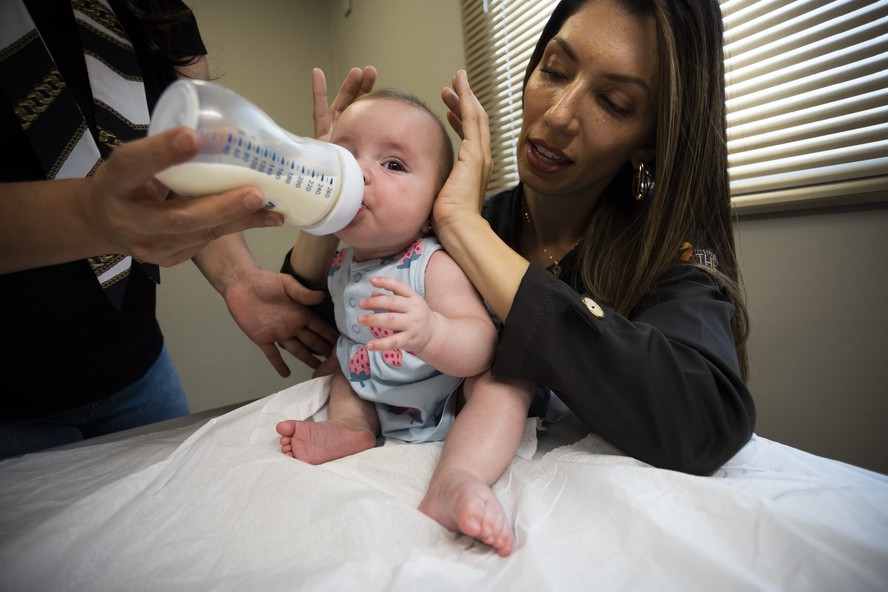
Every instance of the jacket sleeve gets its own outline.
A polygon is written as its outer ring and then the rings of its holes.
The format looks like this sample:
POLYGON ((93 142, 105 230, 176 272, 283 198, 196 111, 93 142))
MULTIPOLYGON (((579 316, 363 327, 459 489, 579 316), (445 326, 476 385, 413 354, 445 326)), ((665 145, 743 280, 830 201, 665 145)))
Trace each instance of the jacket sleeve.
POLYGON ((493 370, 494 376, 535 380, 551 388, 584 423, 627 453, 654 466, 697 474, 711 474, 732 456, 751 438, 756 414, 750 394, 741 377, 730 324, 734 308, 722 295, 719 284, 708 273, 690 265, 678 265, 656 284, 655 289, 627 318, 579 293, 538 266, 531 266, 523 279, 504 327, 493 370))
POLYGON ((326 281, 322 286, 315 285, 310 282, 294 271, 290 261, 291 250, 286 253, 282 263, 281 272, 292 276, 304 286, 311 290, 322 291, 325 293, 325 298, 320 303, 310 307, 317 315, 331 326, 336 327, 334 306, 327 283, 326 281))

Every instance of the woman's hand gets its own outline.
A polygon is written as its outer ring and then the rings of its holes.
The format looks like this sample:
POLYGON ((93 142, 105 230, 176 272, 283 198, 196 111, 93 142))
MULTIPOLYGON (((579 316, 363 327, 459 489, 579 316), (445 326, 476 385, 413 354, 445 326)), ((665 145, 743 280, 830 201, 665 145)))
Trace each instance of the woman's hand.
POLYGON ((471 282, 497 316, 505 322, 521 281, 529 263, 503 242, 481 215, 481 206, 485 197, 492 166, 488 116, 469 86, 466 73, 462 70, 457 72, 453 80, 453 87, 442 90, 442 98, 449 110, 448 121, 462 138, 455 166, 435 201, 433 208, 433 228, 447 252, 469 278, 471 282))
POLYGON ((449 110, 447 116, 449 123, 462 139, 454 168, 436 199, 433 211, 433 222, 437 234, 446 233, 448 225, 456 223, 466 214, 478 216, 492 169, 492 160, 490 152, 490 135, 488 117, 480 103, 471 90, 465 70, 459 70, 453 78, 453 88, 445 88, 442 92, 442 99, 449 110))
POLYGON ((313 69, 312 74, 313 102, 313 110, 315 133, 315 137, 320 140, 329 141, 333 125, 344 110, 359 96, 371 91, 376 81, 377 71, 373 66, 367 65, 363 69, 355 67, 350 70, 342 84, 339 91, 332 104, 328 105, 328 94, 325 76, 322 70, 318 68, 313 69))
POLYGON ((169 191, 153 177, 169 166, 187 161, 199 151, 200 141, 195 131, 185 128, 177 128, 155 136, 148 137, 125 144, 114 150, 108 160, 101 164, 92 178, 85 180, 92 185, 84 214, 97 235, 108 242, 110 253, 130 254, 140 260, 170 266, 189 259, 211 241, 225 235, 256 227, 280 226, 283 221, 280 215, 264 210, 265 199, 256 188, 244 187, 220 194, 193 199, 167 199, 169 191))
POLYGON ((236 323, 251 340, 258 345, 280 375, 286 378, 291 372, 282 357, 278 345, 311 368, 318 369, 321 365, 321 360, 314 356, 330 356, 338 336, 338 331, 316 315, 310 307, 322 301, 325 296, 323 292, 311 290, 303 286, 294 278, 286 274, 271 272, 257 267, 251 272, 240 277, 229 285, 224 294, 225 301, 236 323))
POLYGON ((263 209, 266 200, 257 189, 247 187, 197 199, 167 199, 170 191, 153 177, 170 166, 188 161, 201 147, 196 131, 185 128, 175 128, 163 133, 123 144, 98 166, 94 175, 86 178, 39 181, 3 184, 0 213, 0 274, 114 253, 132 256, 142 261, 168 266, 187 260, 215 239, 251 228, 282 225, 281 215, 263 209))

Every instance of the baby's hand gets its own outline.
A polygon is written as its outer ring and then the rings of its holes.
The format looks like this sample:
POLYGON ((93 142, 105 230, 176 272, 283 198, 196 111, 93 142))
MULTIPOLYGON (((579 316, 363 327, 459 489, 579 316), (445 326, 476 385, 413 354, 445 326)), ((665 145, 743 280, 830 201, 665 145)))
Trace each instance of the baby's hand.
POLYGON ((392 333, 368 342, 367 346, 369 350, 382 351, 398 349, 418 353, 429 343, 437 325, 437 316, 430 308, 425 300, 404 282, 388 277, 375 277, 370 280, 374 287, 386 290, 391 293, 375 292, 368 298, 362 299, 359 304, 362 309, 377 312, 359 315, 359 324, 368 327, 391 331, 392 333))

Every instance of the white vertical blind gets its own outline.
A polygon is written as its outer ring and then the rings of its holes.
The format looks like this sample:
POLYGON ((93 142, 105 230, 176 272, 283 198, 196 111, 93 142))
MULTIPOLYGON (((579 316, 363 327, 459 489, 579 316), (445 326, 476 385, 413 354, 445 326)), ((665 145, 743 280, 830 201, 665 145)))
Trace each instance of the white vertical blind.
MULTIPOLYGON (((721 0, 724 15, 729 165, 733 201, 736 208, 749 211, 888 198, 888 0, 721 0)), ((499 191, 516 183, 515 144, 521 126, 521 82, 534 45, 557 0, 461 0, 467 68, 473 88, 490 116, 494 170, 488 191, 499 191)))

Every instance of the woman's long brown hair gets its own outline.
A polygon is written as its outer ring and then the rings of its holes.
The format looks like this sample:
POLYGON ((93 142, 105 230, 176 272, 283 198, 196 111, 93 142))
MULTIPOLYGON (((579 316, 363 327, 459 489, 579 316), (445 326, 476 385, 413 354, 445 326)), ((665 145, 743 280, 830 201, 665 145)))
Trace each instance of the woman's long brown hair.
MULTIPOLYGON (((587 228, 580 249, 581 279, 585 289, 626 316, 649 294, 655 282, 674 265, 699 265, 721 283, 726 298, 735 306, 732 329, 743 379, 747 377, 746 341, 748 334, 748 317, 741 288, 732 226, 727 164, 726 124, 721 12, 717 0, 614 0, 629 13, 653 15, 657 25, 659 56, 659 103, 655 133, 654 192, 638 204, 630 192, 634 173, 628 161, 605 190, 587 228), (716 253, 717 266, 678 260, 679 247, 686 241, 716 253)), ((569 17, 578 11, 588 0, 562 0, 553 12, 535 48, 525 76, 524 85, 540 61, 548 43, 569 17)))

